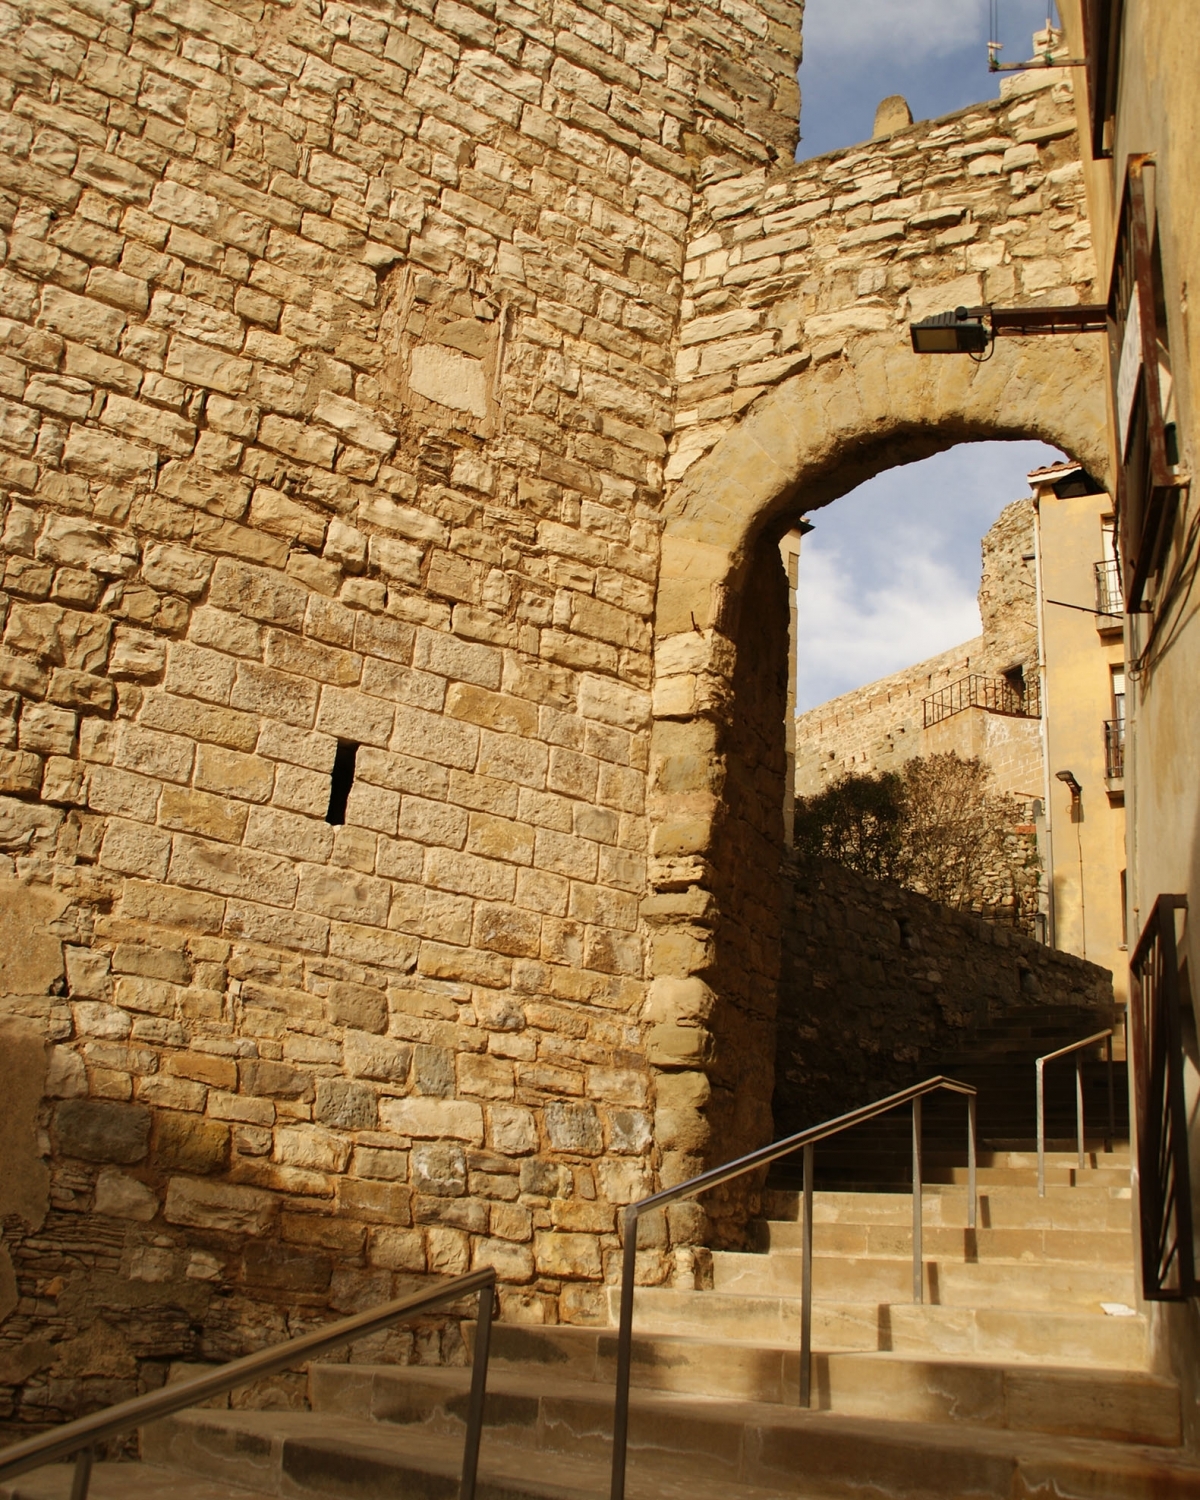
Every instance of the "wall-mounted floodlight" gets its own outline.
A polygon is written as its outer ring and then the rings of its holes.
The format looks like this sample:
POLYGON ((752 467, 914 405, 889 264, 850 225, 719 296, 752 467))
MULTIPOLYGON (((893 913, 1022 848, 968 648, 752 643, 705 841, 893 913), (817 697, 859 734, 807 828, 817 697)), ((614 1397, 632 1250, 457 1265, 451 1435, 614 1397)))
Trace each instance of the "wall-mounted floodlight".
POLYGON ((814 523, 802 517, 795 522, 795 529, 803 536, 812 532, 815 528, 814 523))
POLYGON ((1080 305, 1068 307, 1034 307, 1011 309, 959 306, 952 311, 937 314, 910 325, 913 351, 920 354, 961 353, 975 355, 986 354, 995 338, 1064 335, 1105 331, 1107 327, 1107 308, 1099 305, 1080 305))
POLYGON ((992 337, 978 315, 979 311, 960 306, 953 311, 934 315, 910 326, 913 351, 917 353, 984 353, 992 337))
POLYGON ((1082 788, 1071 770, 1063 770, 1056 773, 1056 778, 1062 782, 1069 788, 1073 803, 1081 798, 1082 788))

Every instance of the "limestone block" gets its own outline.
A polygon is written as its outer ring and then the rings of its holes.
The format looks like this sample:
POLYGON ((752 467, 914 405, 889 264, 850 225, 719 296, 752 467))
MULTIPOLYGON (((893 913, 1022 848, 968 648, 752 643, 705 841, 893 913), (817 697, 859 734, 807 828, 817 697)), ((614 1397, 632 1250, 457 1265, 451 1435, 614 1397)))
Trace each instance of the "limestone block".
POLYGON ((115 630, 111 655, 109 659, 109 675, 118 679, 144 680, 158 677, 163 671, 166 664, 166 645, 162 640, 147 632, 119 625, 115 630))
POLYGON ((336 1173, 344 1170, 350 1155, 351 1147, 349 1142, 330 1131, 309 1125, 295 1125, 278 1127, 275 1134, 272 1160, 285 1166, 305 1168, 311 1171, 336 1173))
POLYGON ((661 976, 654 979, 649 988, 643 1014, 646 1020, 670 1024, 681 1023, 691 1025, 707 1021, 717 1001, 714 992, 701 978, 694 976, 679 978, 661 976))
POLYGON ((641 1111, 615 1108, 609 1115, 608 1150, 617 1155, 626 1154, 644 1157, 650 1149, 652 1141, 651 1121, 648 1115, 641 1111))
POLYGON ((710 1131, 708 1122, 700 1110, 685 1108, 659 1108, 654 1114, 654 1138, 663 1149, 686 1151, 701 1151, 708 1143, 710 1131))
POLYGON ((485 367, 481 360, 446 347, 419 344, 412 350, 408 379, 412 390, 432 401, 454 410, 466 412, 481 419, 488 415, 488 388, 485 367))
POLYGON ((508 1156, 523 1156, 535 1151, 538 1143, 536 1125, 532 1111, 522 1106, 496 1103, 488 1106, 486 1111, 488 1131, 487 1136, 488 1145, 495 1151, 508 1156))
POLYGON ((510 1284, 523 1284, 533 1280, 535 1275, 534 1253, 528 1245, 513 1242, 512 1237, 477 1239, 472 1246, 472 1263, 474 1267, 494 1266, 501 1281, 510 1284))
POLYGON ((563 1103, 556 1102, 545 1105, 544 1122, 553 1149, 588 1155, 598 1155, 603 1149, 603 1133, 599 1117, 594 1106, 589 1103, 563 1103))
POLYGON ((47 1098, 69 1098, 87 1094, 88 1088, 86 1070, 83 1059, 78 1053, 69 1048, 60 1046, 50 1049, 45 1086, 45 1093, 47 1098))
POLYGON ((222 1171, 228 1164, 230 1145, 230 1130, 227 1124, 192 1114, 161 1111, 156 1115, 154 1131, 154 1154, 156 1165, 165 1170, 188 1173, 200 1176, 222 1171))
POLYGON ((429 1270, 437 1274, 453 1276, 465 1274, 470 1264, 470 1239, 464 1231, 450 1227, 440 1226, 428 1228, 425 1232, 426 1252, 429 1270))
POLYGON ((648 1195, 651 1190, 650 1178, 643 1163, 630 1160, 615 1160, 605 1159, 597 1163, 596 1170, 599 1185, 607 1202, 618 1205, 628 1204, 648 1195))
POLYGON ((344 1059, 347 1071, 354 1076, 401 1085, 407 1080, 412 1056, 412 1044, 351 1029, 345 1032, 343 1040, 344 1059))
POLYGON ((538 1270, 541 1274, 571 1280, 599 1280, 603 1274, 598 1243, 593 1235, 561 1232, 537 1232, 534 1253, 538 1270))
POLYGON ((707 1028, 661 1023, 651 1028, 646 1041, 647 1060, 657 1067, 688 1069, 703 1067, 711 1060, 713 1053, 713 1038, 707 1028))
POLYGON ((154 1218, 159 1208, 158 1196, 146 1185, 112 1167, 104 1167, 98 1175, 93 1209, 99 1215, 148 1222, 154 1218))
POLYGON ((397 437, 383 426, 377 413, 366 406, 330 391, 324 391, 318 398, 313 414, 316 420, 326 423, 358 446, 388 457, 395 447, 397 437))
POLYGON ((376 1102, 374 1092, 365 1086, 343 1079, 330 1078, 318 1080, 316 1088, 316 1103, 314 1115, 319 1122, 333 1129, 372 1129, 376 1123, 376 1102))
POLYGON ((418 1229, 390 1228, 379 1227, 370 1230, 367 1257, 370 1264, 394 1271, 422 1272, 426 1271, 426 1256, 423 1232, 418 1229))
POLYGON ((442 1098, 421 1097, 398 1100, 381 1100, 380 1117, 386 1128, 420 1139, 455 1139, 468 1141, 476 1145, 483 1144, 483 1118, 480 1106, 471 1102, 442 1098))
POLYGON ((112 982, 110 970, 110 954, 82 946, 66 945, 63 950, 66 966, 68 989, 70 996, 105 1001, 110 1000, 112 995, 112 982))
POLYGON ((54 1133, 60 1150, 66 1155, 99 1162, 127 1164, 141 1161, 147 1155, 151 1118, 149 1110, 139 1105, 87 1099, 66 1099, 57 1106, 54 1115, 54 1133))
POLYGON ((133 537, 110 528, 93 524, 79 517, 51 515, 47 520, 37 541, 35 556, 58 565, 92 570, 106 577, 128 577, 138 568, 139 546, 133 537))
POLYGON ((455 1142, 440 1140, 415 1144, 411 1152, 412 1184, 415 1191, 439 1197, 452 1198, 461 1197, 466 1192, 467 1174, 465 1154, 462 1147, 455 1142))

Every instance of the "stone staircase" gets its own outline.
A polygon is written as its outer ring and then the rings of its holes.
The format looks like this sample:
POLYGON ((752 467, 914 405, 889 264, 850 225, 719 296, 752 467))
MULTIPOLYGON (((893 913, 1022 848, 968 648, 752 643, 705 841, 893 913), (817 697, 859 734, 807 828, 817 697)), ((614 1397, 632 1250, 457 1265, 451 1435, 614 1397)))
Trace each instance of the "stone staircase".
MULTIPOLYGON (((787 1188, 768 1190, 753 1252, 715 1252, 711 1290, 639 1289, 636 1308, 628 1493, 632 1500, 848 1500, 852 1497, 1144 1500, 1200 1497, 1200 1466, 1180 1449, 1180 1397, 1174 1382, 1149 1372, 1146 1321, 1135 1310, 1128 1151, 1091 1153, 1081 1174, 1072 1153, 1051 1154, 1047 1195, 1038 1199, 1034 1158, 1021 1151, 993 1151, 980 1157, 978 1227, 968 1231, 961 1162, 924 1192, 925 1303, 911 1303, 910 1195, 902 1192, 819 1189, 814 1199, 814 1408, 798 1409, 800 1234, 797 1194, 787 1188)), ((141 1465, 99 1465, 93 1483, 95 1500, 232 1500, 252 1497, 448 1500, 457 1493, 468 1370, 317 1363, 309 1373, 310 1411, 196 1409, 143 1431, 141 1465)), ((481 1500, 598 1500, 607 1493, 615 1354, 614 1330, 506 1325, 496 1324, 478 1493, 481 1500)), ((66 1500, 70 1473, 61 1467, 18 1481, 5 1500, 66 1500)))

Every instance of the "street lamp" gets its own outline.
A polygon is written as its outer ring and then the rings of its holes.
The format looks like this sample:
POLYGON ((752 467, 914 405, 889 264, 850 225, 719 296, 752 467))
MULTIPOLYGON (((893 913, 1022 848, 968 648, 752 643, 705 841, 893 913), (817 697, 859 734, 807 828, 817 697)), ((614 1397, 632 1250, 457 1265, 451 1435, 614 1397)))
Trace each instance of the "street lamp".
POLYGON ((959 306, 954 311, 937 314, 910 325, 913 351, 920 354, 947 353, 984 353, 989 346, 992 337, 978 315, 982 310, 959 306))
POLYGON ((936 314, 910 325, 912 348, 918 354, 966 353, 973 355, 985 354, 996 338, 1065 335, 1104 331, 1107 326, 1107 310, 1104 306, 1083 304, 1069 307, 1034 307, 1011 309, 959 306, 952 311, 936 314))

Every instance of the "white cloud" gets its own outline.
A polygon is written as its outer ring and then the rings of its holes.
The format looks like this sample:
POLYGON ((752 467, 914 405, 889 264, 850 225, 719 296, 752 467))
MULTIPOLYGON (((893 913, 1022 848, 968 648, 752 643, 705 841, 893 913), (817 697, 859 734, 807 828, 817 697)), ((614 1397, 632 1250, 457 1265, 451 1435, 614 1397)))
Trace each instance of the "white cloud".
POLYGON ((890 579, 864 591, 837 548, 824 550, 818 544, 806 543, 800 561, 798 599, 798 711, 802 711, 833 697, 930 657, 978 634, 981 627, 974 589, 949 566, 930 557, 913 533, 897 536, 890 579))
POLYGON ((881 0, 808 0, 805 10, 803 32, 807 55, 827 61, 892 55, 904 57, 907 67, 923 59, 939 58, 974 43, 986 42, 987 10, 984 0, 883 0, 881 0))

